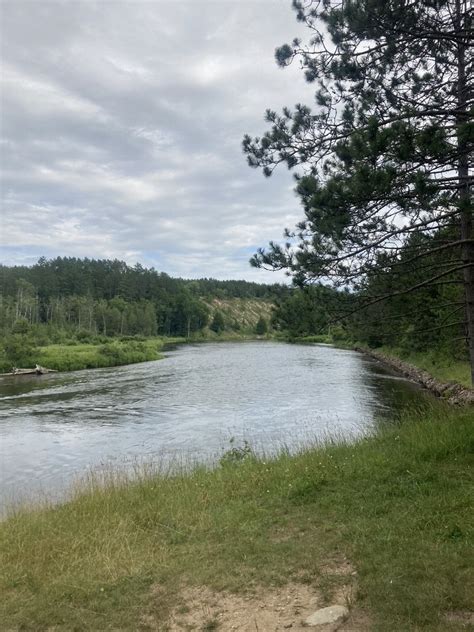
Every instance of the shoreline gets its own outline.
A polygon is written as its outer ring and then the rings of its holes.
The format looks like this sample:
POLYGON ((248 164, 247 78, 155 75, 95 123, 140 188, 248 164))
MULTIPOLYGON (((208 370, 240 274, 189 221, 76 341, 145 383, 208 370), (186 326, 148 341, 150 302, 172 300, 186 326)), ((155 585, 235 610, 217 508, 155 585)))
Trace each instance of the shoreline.
POLYGON ((337 342, 326 341, 327 336, 307 336, 298 338, 289 338, 284 341, 293 344, 328 344, 336 348, 350 350, 366 355, 377 361, 416 384, 427 390, 435 396, 444 400, 451 405, 459 406, 474 405, 474 388, 467 386, 456 380, 444 380, 436 377, 428 371, 402 359, 393 354, 387 353, 356 344, 341 344, 337 342))
MULTIPOLYGON (((431 632, 455 632, 459 618, 471 622, 472 594, 469 588, 471 540, 470 522, 472 421, 470 408, 433 406, 424 411, 408 410, 396 424, 383 424, 375 434, 350 443, 311 444, 293 455, 284 450, 272 457, 260 456, 247 444, 232 446, 213 467, 202 465, 174 472, 149 466, 129 473, 119 468, 89 476, 70 489, 70 496, 58 504, 22 506, 0 520, 0 593, 0 618, 9 629, 116 630, 227 630, 249 617, 262 629, 303 629, 313 610, 334 605, 347 608, 347 619, 340 632, 421 628, 431 632)), ((372 357, 402 374, 393 358, 376 351, 372 357)), ((169 345, 198 341, 174 340, 169 345)), ((371 356, 365 348, 356 350, 371 356)))
POLYGON ((352 348, 358 352, 366 355, 376 360, 418 384, 438 397, 442 398, 452 405, 474 405, 474 390, 454 381, 445 382, 436 378, 427 371, 417 367, 394 356, 375 350, 364 347, 356 346, 352 348))
POLYGON ((339 444, 317 445, 291 456, 284 452, 272 459, 258 458, 250 451, 230 450, 215 469, 199 467, 187 473, 139 475, 135 480, 111 473, 105 486, 93 478, 62 505, 20 510, 0 523, 0 588, 5 596, 0 605, 0 618, 9 629, 112 629, 128 630, 187 629, 188 623, 198 629, 229 629, 229 612, 249 608, 263 630, 270 619, 274 628, 302 629, 301 621, 317 607, 334 604, 349 606, 346 631, 425 629, 434 632, 458 631, 456 615, 471 620, 472 594, 469 589, 470 561, 469 445, 473 432, 469 409, 453 409, 447 412, 410 413, 403 421, 353 445, 339 444), (299 595, 298 609, 284 607, 289 590, 299 595))
MULTIPOLYGON (((213 336, 191 338, 179 337, 161 337, 161 336, 123 340, 119 338, 110 338, 106 342, 96 343, 52 344, 39 347, 33 358, 23 364, 30 364, 33 368, 36 364, 55 372, 67 373, 92 369, 117 367, 155 361, 163 359, 163 353, 177 345, 228 342, 241 342, 271 339, 263 336, 225 334, 213 336)), ((0 373, 0 378, 21 377, 13 375, 9 373, 0 373)))
MULTIPOLYGON (((449 381, 438 379, 428 371, 401 359, 395 355, 358 345, 347 346, 328 341, 326 336, 309 336, 300 338, 286 339, 278 336, 247 334, 225 334, 192 338, 178 337, 155 337, 125 341, 112 338, 105 343, 95 344, 84 343, 48 345, 39 349, 32 364, 38 364, 58 372, 70 372, 90 369, 118 367, 163 359, 163 353, 178 345, 229 342, 240 342, 272 340, 276 342, 286 342, 292 344, 328 344, 341 349, 349 349, 368 356, 384 365, 452 405, 474 405, 474 390, 454 380, 449 381)), ((8 378, 12 375, 1 373, 0 378, 8 378)))

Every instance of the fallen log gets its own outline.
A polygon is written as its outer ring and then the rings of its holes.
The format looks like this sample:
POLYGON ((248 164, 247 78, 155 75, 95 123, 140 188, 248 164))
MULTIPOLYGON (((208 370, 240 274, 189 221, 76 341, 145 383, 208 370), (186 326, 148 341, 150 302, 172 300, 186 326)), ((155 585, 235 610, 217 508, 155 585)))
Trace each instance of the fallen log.
POLYGON ((35 368, 29 368, 25 369, 13 367, 12 372, 0 374, 2 376, 11 376, 34 375, 41 375, 53 372, 57 372, 56 370, 47 368, 36 364, 35 368))

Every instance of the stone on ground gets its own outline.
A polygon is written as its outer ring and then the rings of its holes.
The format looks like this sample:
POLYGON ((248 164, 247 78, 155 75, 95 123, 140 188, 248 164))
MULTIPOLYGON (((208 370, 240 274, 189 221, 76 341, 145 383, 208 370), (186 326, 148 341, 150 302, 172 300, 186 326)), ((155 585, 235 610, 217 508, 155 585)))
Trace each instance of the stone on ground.
POLYGON ((349 613, 348 609, 346 607, 339 605, 335 605, 320 609, 315 612, 305 619, 305 625, 315 627, 324 625, 342 623, 347 617, 349 613))

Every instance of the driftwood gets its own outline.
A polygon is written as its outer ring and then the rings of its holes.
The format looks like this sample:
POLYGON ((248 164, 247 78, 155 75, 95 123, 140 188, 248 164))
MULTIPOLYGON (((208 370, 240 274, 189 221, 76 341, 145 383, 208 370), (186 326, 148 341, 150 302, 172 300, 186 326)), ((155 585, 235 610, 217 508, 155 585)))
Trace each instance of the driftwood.
POLYGON ((12 372, 1 374, 1 376, 12 376, 33 375, 41 375, 53 372, 57 372, 56 370, 43 367, 37 364, 36 364, 35 368, 31 368, 25 369, 13 367, 12 372))

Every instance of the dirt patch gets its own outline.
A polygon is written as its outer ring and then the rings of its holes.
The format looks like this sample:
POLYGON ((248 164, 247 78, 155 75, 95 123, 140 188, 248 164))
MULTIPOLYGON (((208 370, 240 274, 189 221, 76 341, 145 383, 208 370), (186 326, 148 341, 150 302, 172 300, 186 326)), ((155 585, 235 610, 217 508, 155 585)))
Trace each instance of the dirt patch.
POLYGON ((356 572, 354 568, 350 562, 345 558, 340 558, 342 559, 332 561, 325 564, 320 567, 320 573, 332 576, 355 576, 356 572))
POLYGON ((459 610, 450 612, 445 615, 445 619, 450 623, 454 623, 466 629, 473 630, 474 628, 474 612, 466 610, 459 610))
MULTIPOLYGON (((285 586, 271 589, 262 589, 250 594, 236 594, 225 592, 217 592, 205 587, 184 588, 181 592, 181 605, 174 610, 165 625, 154 629, 165 629, 171 632, 199 631, 242 632, 308 632, 310 628, 304 625, 304 620, 315 611, 327 604, 317 590, 309 585, 291 583, 285 586)), ((339 587, 332 602, 351 607, 349 618, 337 628, 341 632, 366 632, 370 627, 367 617, 355 608, 351 602, 353 592, 351 586, 345 589, 339 587)), ((336 628, 327 626, 318 628, 319 632, 333 632, 336 628)))

